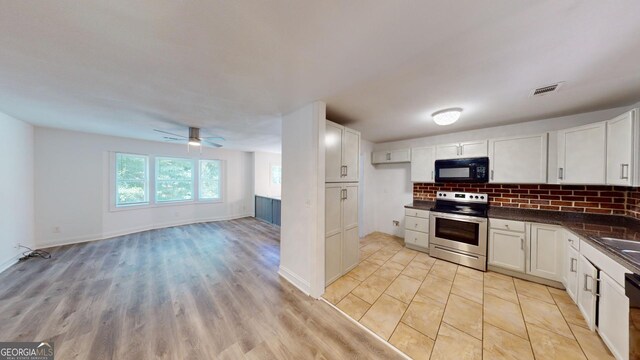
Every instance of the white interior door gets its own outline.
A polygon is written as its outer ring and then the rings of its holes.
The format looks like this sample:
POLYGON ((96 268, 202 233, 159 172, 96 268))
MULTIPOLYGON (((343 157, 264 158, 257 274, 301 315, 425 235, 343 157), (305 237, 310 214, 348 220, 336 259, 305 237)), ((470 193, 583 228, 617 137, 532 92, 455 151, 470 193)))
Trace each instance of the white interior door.
POLYGON ((326 122, 325 137, 325 182, 339 182, 344 180, 341 175, 342 169, 342 140, 344 128, 341 126, 328 121, 326 122))
POLYGON ((596 309, 596 297, 598 273, 597 269, 584 256, 580 255, 578 262, 578 302, 577 304, 581 312, 589 327, 592 331, 595 329, 596 309))
POLYGON ((633 121, 632 112, 627 112, 607 122, 607 184, 628 186, 632 186, 632 176, 633 172, 631 167, 633 163, 633 121))

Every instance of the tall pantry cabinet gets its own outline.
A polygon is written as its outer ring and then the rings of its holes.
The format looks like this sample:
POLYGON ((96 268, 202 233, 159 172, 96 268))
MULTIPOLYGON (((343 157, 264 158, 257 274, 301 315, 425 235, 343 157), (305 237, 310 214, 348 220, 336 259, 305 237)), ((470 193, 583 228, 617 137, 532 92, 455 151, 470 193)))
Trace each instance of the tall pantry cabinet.
POLYGON ((325 285, 328 285, 355 267, 359 261, 359 240, 358 217, 360 133, 356 131, 327 120, 325 135, 325 272, 325 285))

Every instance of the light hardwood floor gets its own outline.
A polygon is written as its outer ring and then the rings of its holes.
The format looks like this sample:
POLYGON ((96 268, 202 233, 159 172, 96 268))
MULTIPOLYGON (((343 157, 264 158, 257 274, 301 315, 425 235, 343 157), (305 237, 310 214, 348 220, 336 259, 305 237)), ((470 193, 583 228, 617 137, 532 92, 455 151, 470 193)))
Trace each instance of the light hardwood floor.
POLYGON ((0 341, 54 341, 57 359, 323 359, 387 359, 400 358, 396 353, 323 302, 306 296, 277 275, 279 260, 279 228, 250 218, 192 225, 144 232, 106 240, 49 249, 54 257, 50 260, 33 259, 17 264, 0 275, 0 341))

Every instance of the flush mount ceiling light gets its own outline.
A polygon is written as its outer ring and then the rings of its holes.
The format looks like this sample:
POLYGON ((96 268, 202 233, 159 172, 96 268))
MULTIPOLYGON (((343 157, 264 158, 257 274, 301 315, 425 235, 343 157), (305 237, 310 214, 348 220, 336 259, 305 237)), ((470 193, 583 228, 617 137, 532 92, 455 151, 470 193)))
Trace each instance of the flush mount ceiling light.
POLYGON ((433 119, 436 124, 441 125, 449 125, 455 123, 459 118, 463 109, 461 108, 450 108, 448 109, 441 110, 432 114, 433 119))

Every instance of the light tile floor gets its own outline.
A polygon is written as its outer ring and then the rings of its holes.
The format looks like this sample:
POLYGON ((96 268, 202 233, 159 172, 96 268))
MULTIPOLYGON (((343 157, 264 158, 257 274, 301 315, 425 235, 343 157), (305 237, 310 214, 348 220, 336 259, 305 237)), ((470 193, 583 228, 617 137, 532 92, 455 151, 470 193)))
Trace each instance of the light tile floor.
POLYGON ((414 359, 511 359, 518 360, 539 359, 573 359, 606 360, 614 358, 597 334, 589 330, 579 310, 565 291, 491 272, 485 273, 432 258, 426 254, 405 248, 402 239, 375 232, 361 240, 359 265, 327 288, 324 297, 347 314, 414 359))

